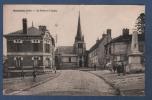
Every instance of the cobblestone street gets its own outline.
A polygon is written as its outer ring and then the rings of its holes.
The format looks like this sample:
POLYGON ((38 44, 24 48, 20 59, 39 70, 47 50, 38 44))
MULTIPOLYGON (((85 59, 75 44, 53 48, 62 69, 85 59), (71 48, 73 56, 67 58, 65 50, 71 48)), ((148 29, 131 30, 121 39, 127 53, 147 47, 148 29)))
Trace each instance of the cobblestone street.
POLYGON ((76 70, 62 70, 60 75, 58 77, 44 83, 32 88, 25 91, 21 91, 21 92, 14 94, 17 95, 62 95, 79 96, 110 96, 117 95, 117 91, 114 89, 103 80, 95 75, 87 72, 76 70))

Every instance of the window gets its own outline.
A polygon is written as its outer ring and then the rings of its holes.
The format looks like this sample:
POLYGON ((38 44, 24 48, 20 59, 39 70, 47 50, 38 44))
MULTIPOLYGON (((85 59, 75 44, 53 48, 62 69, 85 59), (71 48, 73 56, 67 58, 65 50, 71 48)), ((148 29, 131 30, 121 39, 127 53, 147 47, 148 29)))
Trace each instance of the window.
POLYGON ((78 48, 83 48, 83 44, 82 43, 78 43, 78 48))
POLYGON ((33 51, 39 51, 39 46, 40 40, 38 39, 32 39, 31 41, 33 45, 33 51))
POLYGON ((18 52, 22 51, 22 46, 23 40, 19 39, 14 39, 13 42, 15 45, 13 48, 15 48, 15 51, 18 52))
POLYGON ((50 45, 49 44, 45 44, 45 52, 49 53, 50 51, 50 45))
POLYGON ((97 54, 97 49, 95 49, 95 57, 97 54))
POLYGON ((71 62, 71 57, 69 57, 69 62, 71 62))
POLYGON ((34 69, 36 67, 38 67, 39 63, 39 61, 37 61, 41 58, 40 57, 34 56, 33 58, 32 56, 33 61, 33 65, 34 69))
POLYGON ((14 57, 15 62, 15 66, 16 68, 20 68, 22 65, 22 63, 23 57, 19 56, 15 56, 17 57, 14 57))

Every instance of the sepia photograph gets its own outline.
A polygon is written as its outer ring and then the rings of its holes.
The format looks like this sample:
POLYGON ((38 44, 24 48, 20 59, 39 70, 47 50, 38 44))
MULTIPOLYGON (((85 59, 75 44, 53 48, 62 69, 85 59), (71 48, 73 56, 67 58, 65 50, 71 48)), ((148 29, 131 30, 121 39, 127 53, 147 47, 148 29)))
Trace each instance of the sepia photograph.
POLYGON ((3 95, 28 96, 104 96, 145 96, 145 30, 145 5, 87 5, 57 4, 59 5, 51 4, 4 4, 3 7, 3 91, 2 89, 3 95))

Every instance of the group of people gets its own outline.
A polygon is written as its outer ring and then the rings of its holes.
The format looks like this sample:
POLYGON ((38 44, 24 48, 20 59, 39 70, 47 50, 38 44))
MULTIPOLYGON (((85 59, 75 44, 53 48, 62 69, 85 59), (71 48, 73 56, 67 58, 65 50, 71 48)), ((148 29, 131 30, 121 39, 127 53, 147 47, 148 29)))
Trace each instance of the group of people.
POLYGON ((114 73, 118 72, 117 73, 120 77, 121 72, 124 76, 126 71, 125 70, 125 64, 124 63, 120 61, 121 62, 113 63, 115 64, 109 63, 107 63, 106 66, 108 69, 109 70, 114 72, 114 73))

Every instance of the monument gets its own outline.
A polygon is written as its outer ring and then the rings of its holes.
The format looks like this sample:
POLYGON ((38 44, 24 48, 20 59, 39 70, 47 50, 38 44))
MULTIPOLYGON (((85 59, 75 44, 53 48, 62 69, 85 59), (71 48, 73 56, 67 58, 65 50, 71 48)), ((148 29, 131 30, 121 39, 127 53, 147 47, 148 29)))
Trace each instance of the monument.
POLYGON ((127 56, 129 56, 129 60, 128 65, 129 63, 128 68, 129 66, 129 72, 140 72, 144 70, 144 67, 141 63, 141 58, 143 54, 139 51, 138 36, 138 32, 135 30, 133 30, 132 38, 131 45, 131 51, 129 55, 127 56))

